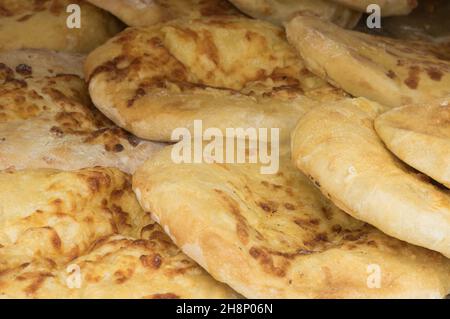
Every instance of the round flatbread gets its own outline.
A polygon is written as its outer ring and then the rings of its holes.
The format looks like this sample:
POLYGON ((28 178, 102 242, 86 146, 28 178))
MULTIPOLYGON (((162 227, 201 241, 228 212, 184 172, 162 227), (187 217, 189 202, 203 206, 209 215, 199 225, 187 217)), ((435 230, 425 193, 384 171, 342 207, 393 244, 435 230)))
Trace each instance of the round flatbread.
POLYGON ((138 170, 133 179, 133 188, 142 206, 162 225, 164 230, 185 253, 196 261, 215 278, 229 285, 247 298, 389 298, 412 297, 417 298, 444 297, 450 289, 450 261, 438 253, 410 245, 390 237, 341 211, 317 191, 312 183, 293 166, 287 153, 281 150, 280 167, 276 174, 261 175, 261 164, 187 164, 174 164, 172 153, 176 146, 164 150, 138 170))
POLYGON ((375 122, 376 131, 387 147, 391 151, 404 162, 439 182, 450 188, 450 99, 448 98, 421 105, 413 105, 396 108, 378 117, 375 122))
POLYGON ((178 128, 187 128, 193 131, 194 120, 201 120, 204 128, 218 128, 224 131, 228 128, 280 128, 280 135, 287 139, 300 116, 314 105, 313 100, 336 100, 345 95, 305 69, 301 60, 287 42, 282 29, 265 22, 241 18, 211 18, 212 19, 177 20, 151 27, 129 28, 90 54, 85 64, 86 76, 89 80, 89 90, 94 103, 101 111, 118 125, 142 138, 160 141, 173 141, 172 132, 178 128))
POLYGON ((89 52, 122 29, 121 23, 113 16, 84 1, 64 0, 42 0, 38 1, 22 0, 0 0, 0 50, 10 50, 26 48, 48 49, 62 51, 85 53, 89 52), (74 11, 73 4, 79 8, 74 11), (78 15, 79 21, 73 14, 78 15))
POLYGON ((175 246, 159 226, 154 224, 139 205, 132 190, 129 176, 115 169, 105 168, 96 168, 70 172, 51 170, 33 170, 4 172, 0 173, 0 271, 0 298, 235 298, 239 296, 229 288, 217 282, 175 246))
POLYGON ((410 14, 413 9, 417 7, 418 3, 418 0, 330 0, 343 5, 360 12, 366 12, 368 7, 373 4, 376 4, 380 7, 382 16, 389 16, 406 15, 410 14))
POLYGON ((279 25, 290 20, 293 17, 298 14, 315 16, 332 22, 343 27, 353 28, 359 21, 361 14, 331 1, 325 0, 229 0, 242 11, 252 17, 268 21, 279 25))
POLYGON ((119 18, 125 23, 130 26, 147 26, 180 18, 195 18, 215 16, 243 15, 226 0, 160 0, 156 1, 140 0, 87 0, 91 3, 101 8, 110 12, 119 18))
POLYGON ((356 97, 365 97, 383 104, 393 107, 414 103, 425 103, 431 99, 444 97, 450 94, 450 61, 444 59, 448 57, 448 46, 424 42, 399 40, 375 36, 353 31, 344 30, 322 20, 309 17, 297 17, 290 22, 287 27, 287 33, 290 43, 294 45, 300 53, 309 69, 313 72, 356 97))
POLYGON ((17 169, 30 168, 51 168, 69 170, 97 166, 117 167, 126 172, 132 172, 145 160, 162 147, 161 144, 141 140, 117 127, 93 107, 88 95, 87 87, 82 78, 82 67, 83 57, 79 55, 42 50, 19 50, 0 53, 0 169, 13 168, 17 169))
POLYGON ((298 168, 315 180, 321 191, 342 209, 354 217, 372 224, 387 234, 405 241, 440 252, 450 258, 450 191, 401 162, 387 150, 374 129, 374 119, 385 109, 374 102, 361 98, 339 102, 315 109, 301 119, 293 135, 293 157, 298 168))

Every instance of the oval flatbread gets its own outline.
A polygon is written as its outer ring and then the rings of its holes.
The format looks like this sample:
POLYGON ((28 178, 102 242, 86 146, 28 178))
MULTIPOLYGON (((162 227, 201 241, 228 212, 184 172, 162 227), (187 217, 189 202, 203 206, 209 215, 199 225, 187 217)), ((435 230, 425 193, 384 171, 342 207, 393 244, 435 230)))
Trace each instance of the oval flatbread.
POLYGON ((135 168, 163 146, 161 144, 141 140, 117 127, 93 107, 88 95, 87 87, 82 78, 82 68, 83 56, 73 54, 41 50, 18 50, 0 53, 0 169, 13 168, 17 169, 30 168, 51 168, 69 170, 97 166, 106 166, 117 167, 126 172, 134 172, 135 168))
POLYGON ((42 0, 38 1, 22 0, 0 0, 0 50, 10 50, 26 48, 46 49, 62 51, 85 53, 89 52, 122 29, 121 23, 113 16, 84 1, 58 0, 42 0), (78 24, 76 18, 77 13, 79 18, 78 24))
POLYGON ((432 180, 407 166, 388 151, 374 129, 374 120, 385 108, 371 101, 362 98, 339 102, 318 108, 310 112, 300 120, 293 136, 293 157, 298 168, 315 180, 321 191, 342 209, 354 217, 372 224, 387 234, 413 244, 440 252, 450 258, 450 191, 441 185, 435 185, 432 180))
POLYGON ((279 25, 290 20, 293 17, 298 14, 315 16, 332 22, 343 27, 353 28, 359 21, 361 14, 331 1, 325 0, 229 0, 242 11, 252 17, 268 21, 279 25))
POLYGON ((228 128, 259 128, 276 127, 281 129, 281 137, 288 138, 299 117, 314 105, 313 100, 336 100, 345 95, 305 69, 301 60, 287 42, 282 29, 265 22, 241 18, 211 18, 212 19, 177 20, 151 27, 129 28, 89 55, 85 64, 86 76, 89 80, 89 90, 94 103, 103 113, 118 125, 142 138, 160 141, 173 141, 172 134, 176 128, 192 128, 195 120, 201 120, 205 128, 218 128, 224 131, 228 128))
POLYGON ((391 151, 404 162, 441 183, 450 188, 450 98, 434 101, 421 105, 413 105, 396 108, 378 117, 375 122, 376 131, 387 147, 391 151))
POLYGON ((33 170, 1 172, 0 177, 0 292, 0 298, 235 298, 239 296, 225 285, 217 282, 176 247, 158 225, 154 224, 139 205, 132 190, 129 176, 115 169, 105 168, 96 168, 69 172, 50 170, 33 170))
POLYGON ((324 21, 309 17, 297 17, 290 22, 287 27, 287 33, 290 43, 294 45, 300 53, 309 69, 313 72, 356 97, 365 97, 383 104, 393 107, 414 103, 425 103, 431 99, 444 97, 450 94, 450 60, 445 60, 448 56, 448 46, 424 42, 399 40, 375 36, 353 31, 344 30, 324 21))
POLYGON ((174 164, 172 148, 167 148, 143 165, 133 177, 133 188, 141 204, 163 227, 166 232, 185 253, 196 261, 215 278, 227 284, 247 298, 357 298, 444 297, 450 289, 450 261, 438 253, 410 245, 385 235, 374 228, 353 218, 337 208, 317 191, 312 183, 293 166, 286 152, 281 151, 280 168, 276 174, 268 175, 261 174, 261 164, 174 164), (374 266, 381 274, 378 289, 372 289, 367 270, 374 266))
POLYGON ((147 26, 180 18, 195 18, 215 16, 243 15, 226 0, 160 0, 156 1, 140 0, 87 0, 91 3, 101 8, 110 12, 119 18, 125 23, 130 26, 147 26))
POLYGON ((419 5, 417 0, 330 0, 343 5, 360 12, 367 12, 367 8, 372 4, 376 4, 380 7, 382 16, 386 16, 407 15, 415 8, 419 5))

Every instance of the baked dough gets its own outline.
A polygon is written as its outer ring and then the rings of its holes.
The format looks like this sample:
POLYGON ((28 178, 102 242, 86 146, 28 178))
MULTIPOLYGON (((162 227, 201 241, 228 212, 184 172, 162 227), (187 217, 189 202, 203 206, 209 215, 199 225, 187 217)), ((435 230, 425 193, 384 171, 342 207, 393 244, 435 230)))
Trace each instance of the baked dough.
POLYGON ((235 6, 248 15, 258 19, 266 20, 279 25, 288 21, 297 14, 317 16, 323 19, 328 20, 340 26, 344 27, 353 28, 359 21, 361 14, 331 1, 325 0, 230 0, 235 6))
POLYGON ((274 175, 261 175, 259 164, 175 164, 172 160, 172 147, 159 153, 141 167, 133 177, 133 188, 139 201, 146 211, 150 211, 166 232, 185 253, 196 261, 215 278, 229 285, 247 298, 398 298, 402 297, 421 298, 442 298, 450 291, 450 261, 438 253, 410 245, 388 236, 341 211, 317 191, 312 183, 293 166, 287 153, 281 150, 280 170, 274 175), (370 277, 371 267, 381 271, 381 280, 379 288, 373 289, 370 277))
POLYGON ((369 5, 376 4, 380 6, 382 16, 387 16, 408 15, 418 4, 418 0, 330 0, 343 5, 360 12, 366 12, 369 5))
POLYGON ((154 225, 155 231, 154 237, 148 240, 137 239, 116 235, 100 240, 96 243, 89 253, 78 258, 63 266, 56 266, 49 261, 43 260, 24 265, 0 274, 0 298, 81 299, 135 299, 139 298, 156 299, 227 299, 236 298, 240 296, 227 286, 216 281, 199 266, 175 247, 158 226, 154 225))
POLYGON ((172 132, 177 128, 192 128, 195 120, 202 120, 205 128, 219 128, 224 132, 226 128, 261 128, 274 127, 282 129, 280 135, 287 139, 300 116, 315 104, 312 100, 336 100, 345 95, 305 69, 302 62, 286 41, 283 30, 269 23, 243 18, 212 18, 210 19, 176 20, 150 27, 129 28, 90 54, 85 65, 85 73, 89 81, 89 90, 94 104, 108 117, 118 125, 142 138, 160 141, 171 141, 172 132))
POLYGON ((129 177, 116 169, 102 168, 93 168, 70 172, 63 172, 49 169, 0 172, 0 209, 2 213, 0 219, 0 273, 6 269, 13 268, 40 258, 47 258, 58 264, 67 262, 85 253, 93 242, 103 237, 118 233, 125 235, 138 236, 141 229, 148 222, 148 218, 144 215, 131 190, 129 177))
POLYGON ((234 298, 239 296, 226 286, 217 282, 176 247, 164 233, 160 227, 152 222, 139 205, 132 190, 129 176, 115 169, 105 168, 94 168, 71 172, 64 172, 52 170, 33 170, 4 172, 0 173, 0 288, 0 298, 234 298))
POLYGON ((324 21, 309 17, 297 17, 290 22, 287 27, 287 33, 290 43, 294 45, 300 53, 309 69, 313 72, 356 97, 365 97, 383 104, 393 107, 414 103, 427 103, 430 99, 444 97, 450 94, 450 61, 446 60, 449 56, 448 45, 414 41, 405 41, 375 36, 353 31, 344 30, 324 21))
POLYGON ((301 119, 293 135, 293 157, 298 168, 315 180, 321 191, 343 210, 356 218, 368 222, 387 234, 413 244, 440 252, 450 258, 450 190, 433 182, 428 178, 407 166, 388 151, 374 129, 374 119, 386 109, 371 101, 362 98, 338 102, 315 109, 301 119))
POLYGON ((162 22, 180 18, 196 18, 214 16, 237 15, 243 15, 226 0, 157 0, 159 1, 147 0, 87 0, 91 3, 101 8, 110 12, 119 18, 125 23, 130 26, 147 26, 162 22))
POLYGON ((28 168, 53 168, 67 170, 98 166, 106 166, 117 167, 126 172, 134 172, 137 166, 163 146, 162 145, 141 140, 117 127, 93 107, 88 96, 87 86, 81 77, 83 57, 79 55, 41 50, 19 50, 0 53, 0 169, 13 168, 19 169, 28 168))
POLYGON ((378 117, 375 122, 376 131, 387 147, 391 151, 403 161, 418 170, 450 188, 450 98, 446 98, 420 105, 413 105, 396 108, 378 117))
POLYGON ((0 50, 10 50, 28 48, 47 49, 83 53, 87 53, 104 42, 122 29, 121 23, 113 16, 84 1, 60 0, 42 0, 38 1, 22 0, 0 0, 0 50), (76 4, 80 6, 80 16, 81 28, 69 28, 66 23, 71 13, 66 12, 69 4, 76 4))

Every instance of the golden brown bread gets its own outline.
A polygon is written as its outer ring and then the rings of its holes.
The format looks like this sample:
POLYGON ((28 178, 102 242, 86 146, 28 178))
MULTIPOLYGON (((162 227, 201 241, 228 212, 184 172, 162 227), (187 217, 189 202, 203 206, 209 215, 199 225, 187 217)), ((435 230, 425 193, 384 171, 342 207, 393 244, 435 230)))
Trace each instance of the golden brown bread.
POLYGON ((103 168, 91 168, 78 171, 66 172, 51 170, 4 171, 0 172, 0 238, 0 271, 42 258, 48 258, 57 263, 65 263, 85 253, 93 242, 103 237, 118 233, 137 237, 142 229, 149 220, 142 212, 131 191, 129 177, 115 169, 103 168))
POLYGON ((287 26, 287 33, 290 43, 294 45, 300 53, 309 69, 313 72, 356 97, 365 97, 383 104, 393 107, 414 103, 425 103, 433 98, 446 97, 450 92, 450 63, 448 46, 444 44, 438 44, 414 41, 405 41, 375 36, 353 31, 344 30, 324 21, 309 17, 296 17, 287 26))
POLYGON ((255 18, 265 20, 280 25, 284 22, 288 21, 297 14, 316 16, 334 23, 339 26, 351 28, 357 24, 361 16, 361 14, 331 1, 325 0, 229 0, 233 4, 246 14, 255 18))
POLYGON ((379 116, 375 122, 375 127, 378 134, 389 150, 406 163, 437 181, 450 188, 450 98, 445 98, 425 103, 427 104, 412 105, 396 108, 379 116))
POLYGON ((0 0, 0 50, 10 50, 28 48, 47 49, 74 52, 87 53, 121 30, 122 26, 116 18, 109 14, 84 1, 60 0, 42 0, 38 1, 22 0, 0 0), (80 6, 81 28, 68 28, 66 21, 71 13, 66 12, 69 4, 76 4, 80 6))
POLYGON ((217 282, 175 246, 158 225, 154 224, 139 205, 131 189, 130 178, 116 169, 104 168, 94 168, 71 172, 48 170, 5 171, 0 173, 0 278, 0 298, 235 298, 239 296, 229 288, 217 282))
POLYGON ((204 127, 214 127, 224 130, 231 127, 280 127, 282 136, 287 139, 298 118, 307 110, 314 106, 313 100, 333 100, 343 97, 343 92, 332 87, 305 69, 302 62, 287 42, 282 29, 265 22, 241 18, 211 18, 209 19, 177 20, 149 27, 129 28, 90 54, 86 60, 85 73, 89 81, 89 90, 94 103, 101 111, 118 125, 142 138, 163 141, 171 141, 172 130, 182 127, 192 128, 194 120, 203 120, 204 127))
POLYGON ((57 266, 45 260, 23 265, 0 274, 0 298, 16 298, 101 299, 135 299, 139 298, 158 299, 173 299, 186 298, 211 299, 218 298, 222 299, 239 298, 238 294, 225 285, 216 281, 192 260, 182 253, 170 241, 160 229, 155 237, 148 240, 134 239, 117 235, 106 238, 96 243, 89 253, 78 258, 63 266, 57 266))
POLYGON ((342 209, 356 218, 368 222, 387 234, 416 245, 440 252, 450 258, 450 190, 433 182, 425 176, 407 166, 388 151, 374 129, 374 119, 387 109, 374 102, 361 98, 325 105, 310 112, 300 120, 294 132, 292 141, 293 157, 298 168, 315 180, 323 193, 342 209))
POLYGON ((72 54, 42 50, 17 50, 17 51, 0 52, 0 169, 13 168, 19 169, 28 168, 52 168, 68 170, 97 166, 106 166, 117 167, 126 172, 133 172, 137 166, 163 146, 162 145, 141 140, 117 127, 93 107, 88 95, 87 87, 82 78, 82 68, 83 56, 72 54))
POLYGON ((91 3, 101 8, 110 12, 119 18, 125 23, 130 26, 147 26, 180 18, 195 18, 215 16, 238 15, 242 14, 226 0, 167 0, 149 1, 127 0, 87 0, 91 3))
POLYGON ((260 164, 175 164, 172 159, 172 147, 162 151, 142 166, 133 177, 133 188, 142 206, 162 225, 164 230, 185 253, 196 261, 215 278, 229 285, 238 292, 249 298, 443 298, 450 290, 450 260, 437 253, 411 245, 388 236, 341 211, 317 191, 312 183, 291 164, 288 153, 281 152, 280 169, 276 175, 260 175, 260 164), (381 270, 379 289, 371 285, 371 269, 381 270))

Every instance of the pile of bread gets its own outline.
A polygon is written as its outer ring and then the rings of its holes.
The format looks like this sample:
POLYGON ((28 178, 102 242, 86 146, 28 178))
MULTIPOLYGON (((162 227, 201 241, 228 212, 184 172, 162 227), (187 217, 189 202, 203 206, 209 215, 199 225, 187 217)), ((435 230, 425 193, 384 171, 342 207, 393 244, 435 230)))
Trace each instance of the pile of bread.
MULTIPOLYGON (((111 0, 0 0, 0 298, 444 298, 450 291, 450 42, 445 39, 395 39, 353 30, 370 3, 378 3, 383 16, 409 15, 419 3, 413 0, 361 0, 111 0), (277 174, 260 174, 260 163, 175 163, 171 155, 176 142, 171 133, 178 128, 193 129, 194 120, 201 120, 204 128, 280 128, 280 166, 277 174), (71 11, 66 9, 74 2, 81 12, 81 28, 69 28, 66 23, 71 11)), ((422 0, 420 5, 438 11, 439 0, 422 0)))

